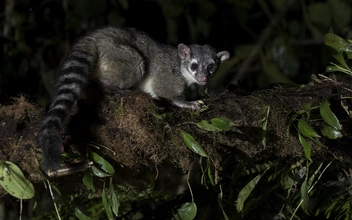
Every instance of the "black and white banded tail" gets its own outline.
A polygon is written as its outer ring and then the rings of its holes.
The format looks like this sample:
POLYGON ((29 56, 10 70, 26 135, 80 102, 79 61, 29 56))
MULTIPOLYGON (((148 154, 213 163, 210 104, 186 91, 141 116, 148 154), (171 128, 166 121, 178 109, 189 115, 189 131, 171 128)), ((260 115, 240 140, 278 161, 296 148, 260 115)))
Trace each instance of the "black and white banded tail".
POLYGON ((97 52, 92 38, 86 37, 77 43, 63 63, 61 67, 54 91, 52 95, 51 103, 38 133, 38 141, 43 153, 42 168, 45 170, 49 170, 53 171, 59 169, 61 162, 61 154, 63 151, 63 147, 61 133, 64 121, 68 116, 73 105, 81 96, 81 94, 85 86, 88 82, 88 77, 97 58, 96 56, 97 52))

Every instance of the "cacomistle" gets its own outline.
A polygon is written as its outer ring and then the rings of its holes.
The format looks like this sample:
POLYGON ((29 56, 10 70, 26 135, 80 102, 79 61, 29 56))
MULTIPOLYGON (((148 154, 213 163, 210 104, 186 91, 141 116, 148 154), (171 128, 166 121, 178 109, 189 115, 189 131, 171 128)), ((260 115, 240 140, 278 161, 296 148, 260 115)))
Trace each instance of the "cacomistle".
POLYGON ((225 51, 217 52, 208 45, 191 45, 179 44, 177 48, 171 46, 158 43, 149 37, 146 33, 130 28, 122 28, 106 27, 92 32, 79 40, 73 47, 71 51, 61 66, 52 97, 51 103, 38 133, 38 142, 43 154, 42 168, 47 171, 55 171, 60 167, 63 148, 61 134, 63 123, 68 116, 72 106, 81 96, 83 90, 89 81, 97 82, 108 92, 126 89, 138 89, 149 94, 155 99, 162 98, 168 100, 173 104, 182 108, 197 110, 201 108, 200 104, 195 101, 186 101, 183 92, 186 87, 194 83, 205 85, 209 75, 214 74, 220 63, 229 58, 229 52, 225 51))

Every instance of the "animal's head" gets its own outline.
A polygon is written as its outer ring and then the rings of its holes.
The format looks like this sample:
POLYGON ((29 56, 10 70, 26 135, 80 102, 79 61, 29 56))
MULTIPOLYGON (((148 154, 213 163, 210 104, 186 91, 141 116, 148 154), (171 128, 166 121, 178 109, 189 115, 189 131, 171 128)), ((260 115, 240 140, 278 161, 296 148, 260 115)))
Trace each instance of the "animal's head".
POLYGON ((215 49, 208 45, 200 46, 202 45, 192 45, 188 46, 184 44, 178 44, 178 53, 181 59, 181 71, 186 80, 188 84, 196 83, 202 85, 206 84, 210 76, 214 74, 218 68, 221 62, 222 62, 229 58, 230 54, 226 51, 222 51, 217 53, 215 49))

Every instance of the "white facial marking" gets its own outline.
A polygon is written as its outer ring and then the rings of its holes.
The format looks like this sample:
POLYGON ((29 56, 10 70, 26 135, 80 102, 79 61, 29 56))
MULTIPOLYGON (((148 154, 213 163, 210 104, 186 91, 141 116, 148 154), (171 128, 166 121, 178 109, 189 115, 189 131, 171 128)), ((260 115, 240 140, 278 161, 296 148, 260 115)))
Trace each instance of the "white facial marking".
MULTIPOLYGON (((198 64, 198 60, 194 59, 193 60, 192 58, 191 63, 189 67, 190 68, 192 64, 195 64, 193 63, 198 64)), ((190 69, 191 72, 195 72, 197 71, 193 71, 190 69)))
POLYGON ((198 83, 198 82, 195 78, 194 74, 189 71, 188 68, 181 67, 181 72, 185 79, 188 85, 190 85, 194 83, 198 83))
POLYGON ((190 65, 187 67, 189 68, 181 67, 181 72, 185 79, 188 85, 190 85, 194 83, 198 83, 198 82, 195 77, 195 73, 198 71, 193 71, 191 68, 191 66, 193 63, 198 64, 198 60, 194 59, 192 59, 190 65))

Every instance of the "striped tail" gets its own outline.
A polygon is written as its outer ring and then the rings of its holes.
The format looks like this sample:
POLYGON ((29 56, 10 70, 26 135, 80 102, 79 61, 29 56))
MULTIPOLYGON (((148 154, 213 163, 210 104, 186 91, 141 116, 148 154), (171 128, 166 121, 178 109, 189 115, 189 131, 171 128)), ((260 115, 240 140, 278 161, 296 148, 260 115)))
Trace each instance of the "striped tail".
POLYGON ((64 62, 61 67, 52 98, 48 111, 43 121, 40 129, 38 133, 38 143, 42 150, 43 155, 42 168, 45 170, 55 171, 59 168, 62 161, 61 154, 63 151, 63 147, 61 135, 63 124, 65 120, 68 116, 73 105, 81 96, 81 93, 88 81, 88 76, 92 70, 96 60, 96 55, 97 53, 95 45, 92 38, 86 37, 77 43, 69 55, 64 62))

